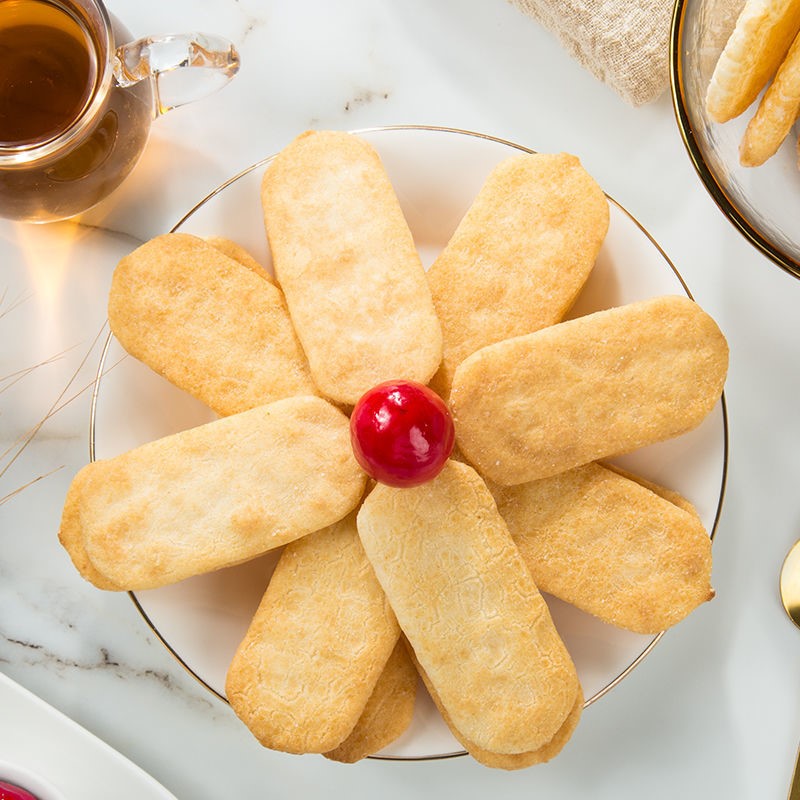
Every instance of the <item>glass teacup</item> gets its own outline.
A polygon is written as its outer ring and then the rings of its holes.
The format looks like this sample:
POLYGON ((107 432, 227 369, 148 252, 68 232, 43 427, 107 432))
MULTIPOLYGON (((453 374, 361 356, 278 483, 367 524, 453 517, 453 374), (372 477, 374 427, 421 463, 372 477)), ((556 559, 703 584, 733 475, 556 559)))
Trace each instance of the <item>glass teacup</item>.
POLYGON ((43 222, 67 218, 90 208, 111 193, 132 170, 145 146, 152 119, 227 82, 238 71, 239 58, 234 46, 220 37, 201 34, 175 35, 135 40, 98 0, 0 0, 0 216, 16 220, 43 222), (185 75, 193 80, 174 80, 185 75))

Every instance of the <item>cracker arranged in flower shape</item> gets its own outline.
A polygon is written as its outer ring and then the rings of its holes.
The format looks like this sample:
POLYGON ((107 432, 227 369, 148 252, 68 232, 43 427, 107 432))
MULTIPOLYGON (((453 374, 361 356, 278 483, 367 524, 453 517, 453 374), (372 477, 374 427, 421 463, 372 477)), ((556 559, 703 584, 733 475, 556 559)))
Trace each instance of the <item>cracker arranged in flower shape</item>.
POLYGON ((227 672, 226 695, 235 712, 265 747, 352 762, 380 750, 402 733, 411 719, 418 673, 454 735, 478 762, 514 770, 554 758, 578 724, 584 699, 577 673, 541 593, 545 591, 612 624, 652 634, 678 622, 712 595, 710 538, 687 500, 598 461, 674 436, 699 424, 721 395, 727 367, 727 344, 711 318, 686 298, 664 297, 563 322, 592 268, 608 228, 608 201, 575 157, 566 154, 517 156, 497 166, 427 276, 378 154, 355 135, 331 131, 302 134, 269 164, 262 185, 262 199, 276 282, 230 243, 176 233, 155 238, 121 260, 112 283, 108 314, 112 330, 127 351, 222 415, 220 419, 86 466, 74 479, 66 499, 59 536, 82 576, 103 589, 126 590, 159 586, 282 549, 274 575, 227 672), (457 446, 435 475, 413 486, 377 482, 361 468, 349 415, 361 398, 386 380, 433 386, 450 404, 457 446))

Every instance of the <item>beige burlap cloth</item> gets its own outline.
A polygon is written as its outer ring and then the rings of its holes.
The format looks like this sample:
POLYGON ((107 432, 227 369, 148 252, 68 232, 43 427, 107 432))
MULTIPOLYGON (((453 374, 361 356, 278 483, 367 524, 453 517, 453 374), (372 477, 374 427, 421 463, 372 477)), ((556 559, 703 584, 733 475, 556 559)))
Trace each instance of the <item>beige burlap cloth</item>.
POLYGON ((668 87, 668 55, 670 23, 673 3, 669 0, 509 0, 513 5, 532 17, 555 35, 565 49, 597 78, 610 85, 630 104, 638 106, 655 99, 668 87))

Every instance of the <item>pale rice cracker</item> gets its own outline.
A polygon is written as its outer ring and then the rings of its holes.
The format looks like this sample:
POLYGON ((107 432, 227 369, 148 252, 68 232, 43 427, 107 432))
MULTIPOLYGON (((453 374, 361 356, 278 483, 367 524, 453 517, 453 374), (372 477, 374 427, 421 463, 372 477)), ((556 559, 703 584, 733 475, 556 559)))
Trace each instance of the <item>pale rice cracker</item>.
POLYGON ((149 367, 223 416, 235 413, 289 396, 317 394, 305 356, 294 332, 282 293, 278 288, 200 238, 186 234, 167 234, 154 238, 122 259, 114 272, 108 306, 110 328, 125 350, 149 367))
POLYGON ((364 141, 351 134, 329 131, 304 133, 284 149, 267 168, 262 183, 262 203, 276 277, 285 294, 295 329, 307 356, 317 387, 333 401, 352 405, 371 387, 386 380, 408 379, 427 384, 441 361, 441 331, 419 256, 396 195, 377 153, 364 141))
POLYGON ((263 746, 291 753, 324 753, 340 745, 355 727, 401 634, 394 615, 364 553, 356 529, 354 513, 337 524, 293 542, 284 548, 260 605, 228 669, 225 694, 233 709, 263 746))
POLYGON ((579 687, 575 668, 556 630, 547 608, 483 481, 469 466, 450 461, 436 478, 417 487, 400 489, 378 484, 366 498, 357 517, 358 530, 369 559, 404 632, 456 728, 478 747, 501 754, 523 753, 535 750, 551 741, 573 707, 579 687))
POLYGON ((428 272, 428 280, 443 332, 444 350, 443 363, 430 385, 446 399, 455 369, 464 358, 486 345, 552 325, 564 317, 591 272, 609 225, 608 201, 597 184, 572 154, 519 154, 500 163, 492 171, 453 235, 428 272))
POLYGON ((700 516, 696 508, 691 502, 678 492, 653 482, 629 471, 612 462, 597 462, 603 467, 643 486, 674 505, 691 514, 700 521, 700 516))
POLYGON ((119 591, 123 589, 111 581, 99 571, 89 559, 85 548, 83 532, 83 526, 81 522, 81 510, 82 504, 76 500, 87 492, 86 484, 90 479, 91 470, 83 469, 76 474, 69 488, 66 502, 62 512, 59 536, 61 542, 81 576, 98 588, 111 591, 119 591))
POLYGON ((256 274, 267 280, 271 283, 274 283, 274 277, 260 262, 256 260, 248 250, 238 243, 226 237, 218 236, 206 236, 205 241, 230 258, 240 263, 256 274))
POLYGON ((508 770, 516 770, 547 762, 559 754, 570 739, 580 721, 584 705, 584 695, 580 686, 572 709, 563 723, 551 740, 537 749, 526 753, 508 754, 497 754, 479 747, 464 737, 453 724, 434 687, 414 655, 411 647, 407 644, 413 661, 437 709, 455 738, 474 759, 485 766, 508 770))
POLYGON ((740 13, 733 31, 720 55, 710 80, 706 96, 706 108, 712 119, 721 123, 737 117, 754 102, 759 93, 775 74, 800 27, 800 0, 747 0, 740 13))
POLYGON ((588 464, 545 479, 511 487, 492 487, 499 509, 539 589, 589 613, 610 624, 639 633, 657 633, 672 626, 714 595, 711 585, 712 556, 710 539, 697 515, 684 510, 644 486, 598 464, 588 464))
POLYGON ((740 161, 743 166, 751 167, 761 165, 776 153, 782 143, 788 135, 800 112, 800 34, 795 39, 785 59, 761 100, 755 114, 748 124, 740 146, 740 161))
MULTIPOLYGON (((68 550, 76 541, 76 568, 86 560, 114 588, 127 590, 152 588, 249 560, 267 551, 326 526, 345 516, 360 500, 366 481, 351 452, 348 418, 327 402, 317 397, 294 397, 256 408, 154 441, 115 457, 90 463, 79 472, 68 491, 62 519, 61 541, 68 550)), ((84 577, 91 581, 93 570, 83 570, 84 577)))
POLYGON ((401 637, 391 654, 356 725, 344 741, 333 750, 324 753, 326 758, 343 763, 353 763, 376 753, 398 739, 408 728, 413 718, 418 680, 417 673, 401 637))
POLYGON ((457 443, 464 456, 488 479, 508 486, 543 478, 589 462, 617 455, 691 431, 709 414, 721 395, 727 370, 728 346, 715 321, 691 300, 681 296, 664 296, 601 311, 483 348, 465 360, 456 371, 450 401, 456 428, 457 443))

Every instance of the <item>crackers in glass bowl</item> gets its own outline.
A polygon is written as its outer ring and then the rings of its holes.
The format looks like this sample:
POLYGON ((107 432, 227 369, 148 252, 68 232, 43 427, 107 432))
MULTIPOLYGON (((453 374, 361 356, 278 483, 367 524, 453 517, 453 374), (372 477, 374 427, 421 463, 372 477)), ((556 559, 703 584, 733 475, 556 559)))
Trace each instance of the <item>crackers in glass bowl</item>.
POLYGON ((759 166, 775 154, 783 141, 788 135, 800 111, 800 0, 747 0, 740 12, 734 29, 720 55, 708 85, 706 103, 709 117, 722 124, 742 114, 755 102, 761 92, 767 87, 746 129, 740 145, 740 161, 745 166, 759 166))
POLYGON ((800 210, 800 170, 798 166, 798 131, 796 122, 800 104, 800 47, 796 41, 800 27, 800 4, 795 0, 676 0, 670 42, 670 76, 676 121, 691 162, 706 189, 729 222, 764 255, 795 277, 800 277, 800 241, 796 223, 800 210))

